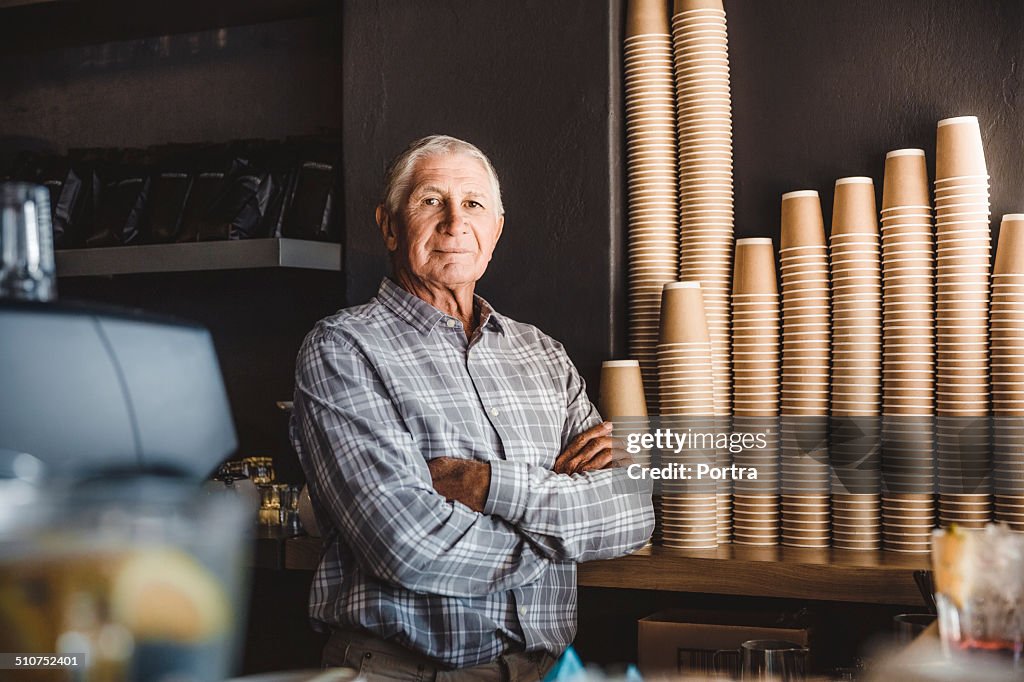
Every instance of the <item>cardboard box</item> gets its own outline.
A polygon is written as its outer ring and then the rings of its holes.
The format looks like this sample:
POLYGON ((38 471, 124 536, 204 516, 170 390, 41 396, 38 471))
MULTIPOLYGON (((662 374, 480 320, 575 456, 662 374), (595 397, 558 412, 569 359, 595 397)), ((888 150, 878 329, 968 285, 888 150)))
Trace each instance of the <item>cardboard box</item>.
POLYGON ((774 626, 764 614, 748 613, 728 613, 710 617, 706 614, 696 614, 672 610, 659 612, 638 621, 638 666, 643 675, 690 673, 738 672, 738 653, 734 653, 743 642, 754 639, 769 639, 789 641, 806 646, 810 644, 810 632, 808 628, 774 626), (712 619, 717 622, 699 622, 712 619))

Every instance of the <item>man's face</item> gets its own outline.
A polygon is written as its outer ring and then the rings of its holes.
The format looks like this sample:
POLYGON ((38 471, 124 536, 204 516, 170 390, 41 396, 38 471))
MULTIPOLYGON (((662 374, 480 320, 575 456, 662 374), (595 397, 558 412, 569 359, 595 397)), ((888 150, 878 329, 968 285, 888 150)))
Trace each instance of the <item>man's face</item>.
POLYGON ((390 215, 380 206, 377 211, 377 217, 388 249, 394 261, 396 272, 403 271, 428 284, 450 287, 475 283, 484 274, 502 230, 504 218, 497 213, 496 201, 486 169, 480 161, 462 154, 439 154, 420 159, 413 168, 408 196, 399 205, 396 215, 390 215))

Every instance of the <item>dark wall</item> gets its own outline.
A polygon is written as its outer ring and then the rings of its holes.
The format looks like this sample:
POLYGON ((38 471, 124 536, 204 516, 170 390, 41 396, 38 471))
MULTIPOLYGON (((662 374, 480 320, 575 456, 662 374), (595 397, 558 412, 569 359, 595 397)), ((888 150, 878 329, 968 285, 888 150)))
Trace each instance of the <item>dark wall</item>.
POLYGON ((347 235, 347 293, 351 303, 364 301, 373 294, 388 265, 373 216, 386 163, 413 139, 432 133, 450 134, 474 142, 492 158, 501 179, 506 221, 503 237, 478 291, 509 317, 532 323, 562 342, 595 390, 600 362, 622 347, 613 342, 621 312, 622 270, 613 266, 620 248, 618 169, 609 163, 619 135, 614 94, 618 87, 618 2, 606 0, 501 0, 482 2, 459 0, 350 0, 343 5, 345 215, 347 235))
MULTIPOLYGON (((387 262, 371 216, 386 161, 414 137, 441 131, 472 140, 493 157, 503 181, 508 227, 480 291, 506 313, 535 324, 564 343, 594 389, 601 359, 625 355, 623 177, 619 55, 626 1, 603 0, 516 1, 512 0, 351 0, 344 5, 344 139, 349 302, 363 301, 372 294, 387 262)), ((793 189, 818 188, 828 222, 835 178, 851 175, 872 175, 880 198, 885 152, 900 147, 923 147, 933 168, 936 121, 949 116, 975 114, 981 119, 992 178, 994 224, 1002 213, 1021 210, 1016 189, 1024 183, 1022 59, 1024 55, 1024 3, 1016 0, 860 0, 726 0, 733 85, 737 236, 778 235, 780 194, 793 189)))
POLYGON ((242 138, 274 138, 339 129, 341 101, 339 28, 337 24, 313 18, 219 29, 0 56, 0 169, 18 149, 38 147, 63 152, 70 147, 140 147, 169 142, 218 142, 242 138))
POLYGON ((745 236, 778 234, 780 193, 809 187, 820 190, 828 222, 835 178, 852 175, 873 176, 880 201, 885 152, 902 147, 923 147, 933 173, 936 121, 950 116, 977 115, 981 123, 992 186, 994 225, 1002 214, 1024 209, 1020 188, 1024 182, 1024 87, 1024 76, 1019 67, 1024 57, 1024 4, 1018 0, 864 0, 853 2, 812 0, 726 0, 733 88, 736 180, 736 233, 745 236))

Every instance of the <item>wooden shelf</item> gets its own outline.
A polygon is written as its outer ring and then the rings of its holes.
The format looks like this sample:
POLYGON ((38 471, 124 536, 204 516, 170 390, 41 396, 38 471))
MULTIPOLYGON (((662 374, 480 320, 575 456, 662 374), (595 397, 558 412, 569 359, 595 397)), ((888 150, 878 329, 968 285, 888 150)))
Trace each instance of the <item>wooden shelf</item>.
POLYGON ((882 604, 920 605, 923 601, 913 577, 915 571, 929 569, 929 556, 884 552, 864 552, 829 549, 815 550, 784 547, 752 547, 724 544, 715 550, 675 550, 662 547, 641 550, 631 556, 581 564, 578 571, 578 584, 582 586, 672 591, 882 604))
MULTIPOLYGON (((753 596, 862 603, 921 606, 923 601, 913 577, 915 571, 929 569, 929 555, 908 555, 890 552, 863 552, 836 550, 806 550, 784 547, 763 548, 725 545, 715 550, 675 550, 659 547, 639 551, 633 555, 612 560, 583 563, 578 568, 579 586, 753 596)), ((321 543, 319 538, 303 536, 285 540, 284 569, 314 570, 319 560, 321 543)))
POLYGON ((322 545, 321 538, 309 536, 299 536, 285 540, 284 557, 284 568, 294 570, 315 570, 319 562, 322 545))
POLYGON ((328 15, 340 16, 340 0, 181 0, 165 3, 130 0, 0 0, 0 54, 36 52, 41 50, 206 30, 216 28, 328 15))
POLYGON ((263 268, 292 268, 337 271, 341 270, 341 244, 280 238, 223 241, 62 250, 55 253, 58 278, 90 276, 263 268))

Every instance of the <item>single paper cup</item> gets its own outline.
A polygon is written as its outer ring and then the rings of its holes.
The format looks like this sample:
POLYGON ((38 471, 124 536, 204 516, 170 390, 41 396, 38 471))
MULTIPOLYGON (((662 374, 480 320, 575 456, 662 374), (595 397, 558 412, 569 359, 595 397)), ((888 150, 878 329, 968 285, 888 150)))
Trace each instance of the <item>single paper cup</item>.
POLYGON ((801 190, 787 193, 782 195, 781 233, 780 245, 781 249, 810 246, 825 246, 824 228, 819 195, 815 190, 801 190))
POLYGON ((627 10, 626 27, 626 33, 627 37, 655 34, 668 36, 670 29, 670 20, 667 4, 662 0, 630 0, 627 10))
POLYGON ((836 180, 832 220, 832 230, 833 240, 836 236, 861 233, 878 234, 878 225, 873 182, 869 177, 848 177, 836 180))
POLYGON ((965 176, 987 176, 987 169, 978 118, 973 115, 939 120, 937 127, 936 158, 936 181, 965 176))
POLYGON ((920 149, 902 149, 889 152, 886 156, 883 186, 882 205, 883 210, 904 206, 928 206, 930 202, 927 171, 924 151, 920 149))
POLYGON ((709 343, 708 329, 704 311, 703 298, 699 282, 674 282, 665 285, 662 297, 661 320, 661 335, 660 339, 662 343, 709 343))
POLYGON ((625 417, 647 416, 647 408, 639 362, 635 360, 622 360, 618 361, 605 361, 602 366, 599 394, 599 403, 602 416, 606 419, 625 417))

